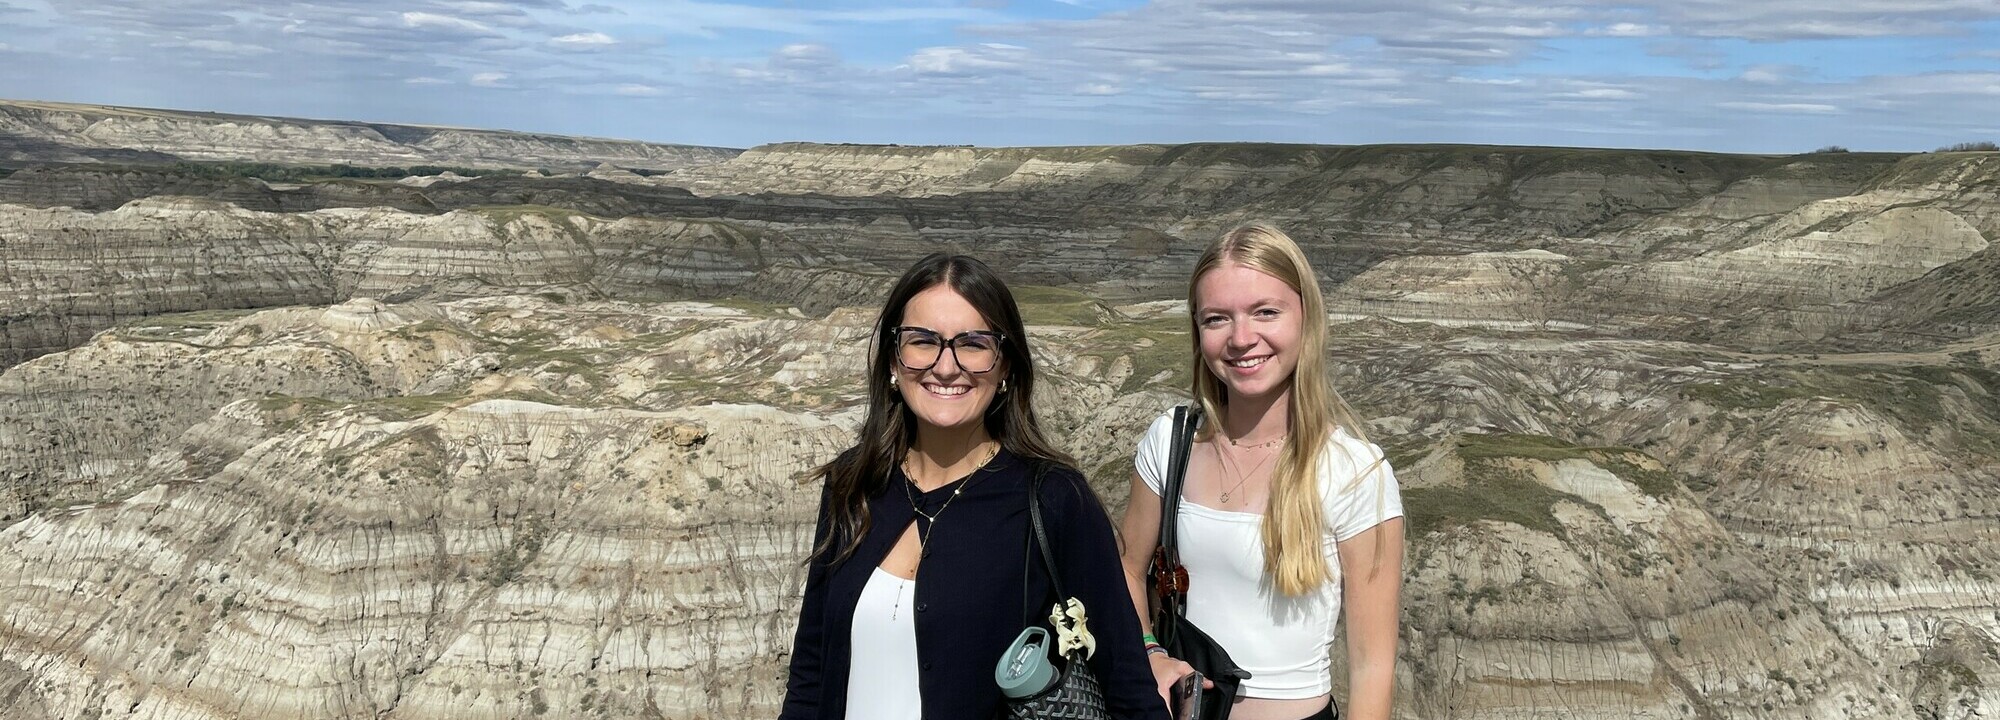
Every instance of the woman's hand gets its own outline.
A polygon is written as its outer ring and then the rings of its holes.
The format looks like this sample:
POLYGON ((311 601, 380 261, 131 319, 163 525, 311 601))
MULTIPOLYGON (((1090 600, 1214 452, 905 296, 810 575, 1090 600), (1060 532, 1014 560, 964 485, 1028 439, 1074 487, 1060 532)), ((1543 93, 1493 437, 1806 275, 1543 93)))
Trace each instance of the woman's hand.
MULTIPOLYGON (((1171 710, 1172 706, 1171 692, 1174 685, 1183 677, 1195 671, 1190 664, 1163 653, 1149 653, 1150 666, 1157 683, 1160 696, 1171 710)), ((1211 680, 1203 678, 1203 689, 1211 689, 1215 686, 1211 680)))

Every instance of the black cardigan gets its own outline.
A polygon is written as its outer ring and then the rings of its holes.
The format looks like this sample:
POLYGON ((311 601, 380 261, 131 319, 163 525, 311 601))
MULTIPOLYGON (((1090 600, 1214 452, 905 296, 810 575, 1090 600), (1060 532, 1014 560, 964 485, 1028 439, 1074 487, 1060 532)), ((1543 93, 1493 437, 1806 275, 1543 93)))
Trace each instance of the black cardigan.
MULTIPOLYGON (((1001 712, 1003 699, 992 673, 1001 654, 1023 628, 1023 566, 1029 533, 1027 509, 1030 464, 1003 450, 981 472, 917 497, 925 512, 937 514, 914 594, 922 716, 927 720, 984 720, 1001 712), (940 515, 937 510, 963 482, 966 490, 940 515)), ((1056 465, 1042 481, 1043 514, 1065 589, 1084 603, 1097 650, 1089 664, 1102 685, 1113 718, 1167 719, 1144 650, 1108 515, 1083 478, 1073 469, 1056 465)), ((844 720, 854 611, 868 578, 914 519, 922 532, 929 524, 913 512, 898 469, 885 491, 867 499, 872 525, 851 557, 837 565, 810 562, 781 720, 844 720)), ((1054 594, 1038 557, 1034 559, 1028 579, 1034 622, 1045 627, 1054 594)), ((828 512, 822 496, 815 544, 829 532, 828 512)))

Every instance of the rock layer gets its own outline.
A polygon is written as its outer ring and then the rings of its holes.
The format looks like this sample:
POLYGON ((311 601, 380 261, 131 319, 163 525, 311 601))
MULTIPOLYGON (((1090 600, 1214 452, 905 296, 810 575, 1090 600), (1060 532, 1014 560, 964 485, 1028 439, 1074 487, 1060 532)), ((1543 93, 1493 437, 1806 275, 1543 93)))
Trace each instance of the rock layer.
POLYGON ((347 164, 377 166, 442 165, 485 167, 590 167, 606 161, 630 167, 670 169, 724 159, 737 153, 729 149, 455 128, 310 120, 44 102, 0 101, 0 163, 147 160, 245 161, 299 164, 347 164))

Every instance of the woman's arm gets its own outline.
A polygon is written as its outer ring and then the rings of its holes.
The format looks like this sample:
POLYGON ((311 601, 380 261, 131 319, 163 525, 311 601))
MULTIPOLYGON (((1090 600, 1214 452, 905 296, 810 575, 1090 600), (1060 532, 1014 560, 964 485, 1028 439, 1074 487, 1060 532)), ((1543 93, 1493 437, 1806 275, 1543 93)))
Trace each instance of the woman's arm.
POLYGON ((1388 720, 1391 716, 1400 621, 1399 603, 1404 547, 1404 519, 1396 516, 1337 544, 1343 576, 1342 587, 1350 670, 1349 699, 1343 716, 1351 720, 1388 720))
POLYGON ((1057 563, 1066 589, 1084 603, 1090 629, 1096 641, 1096 651, 1090 662, 1100 682, 1112 717, 1164 720, 1168 717, 1164 698, 1151 691, 1155 685, 1143 647, 1140 615, 1131 611, 1130 578, 1122 569, 1119 548, 1108 514, 1080 474, 1071 471, 1051 473, 1043 491, 1056 526, 1051 529, 1057 563))
MULTIPOLYGON (((809 560, 803 599, 792 649, 786 695, 779 716, 780 720, 818 720, 822 691, 822 666, 823 609, 825 600, 828 565, 819 558, 809 560)), ((823 489, 812 547, 817 549, 825 540, 829 532, 830 519, 826 493, 823 489)))
MULTIPOLYGON (((1120 558, 1131 603, 1138 617, 1142 634, 1151 634, 1149 571, 1152 557, 1158 546, 1162 500, 1136 471, 1131 478, 1128 501, 1120 530, 1120 558)), ((1186 662, 1170 657, 1163 653, 1149 653, 1148 658, 1150 669, 1163 702, 1170 702, 1169 690, 1177 680, 1193 670, 1186 662)), ((1204 681, 1205 686, 1212 687, 1212 682, 1204 681)))

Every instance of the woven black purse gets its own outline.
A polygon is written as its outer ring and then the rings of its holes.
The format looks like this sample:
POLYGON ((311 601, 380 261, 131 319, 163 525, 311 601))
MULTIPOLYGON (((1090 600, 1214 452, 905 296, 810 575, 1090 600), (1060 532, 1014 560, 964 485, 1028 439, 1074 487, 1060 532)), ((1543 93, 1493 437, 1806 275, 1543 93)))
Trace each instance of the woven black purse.
MULTIPOLYGON (((1088 666, 1083 651, 1077 650, 1065 655, 1058 679, 1044 692, 1024 698, 1007 700, 1004 717, 1020 720, 1110 720, 1101 686, 1088 666)), ((1066 604, 1073 599, 1064 590, 1048 539, 1041 511, 1040 490, 1048 466, 1037 461, 1030 490, 1029 507, 1031 529, 1030 548, 1039 547, 1040 555, 1058 599, 1066 604)), ((1026 595, 1028 569, 1032 567, 1032 560, 1024 558, 1023 598, 1025 621, 1032 624, 1035 605, 1026 595)))
POLYGON ((1167 479, 1163 489, 1159 540, 1150 571, 1154 584, 1153 629, 1158 640, 1171 656, 1186 662, 1215 686, 1202 692, 1198 717, 1202 720, 1226 720, 1240 689, 1241 682, 1252 675, 1237 666, 1223 647, 1185 618, 1185 599, 1190 578, 1178 555, 1176 524, 1193 436, 1201 416, 1199 408, 1178 405, 1174 411, 1174 431, 1167 479))

